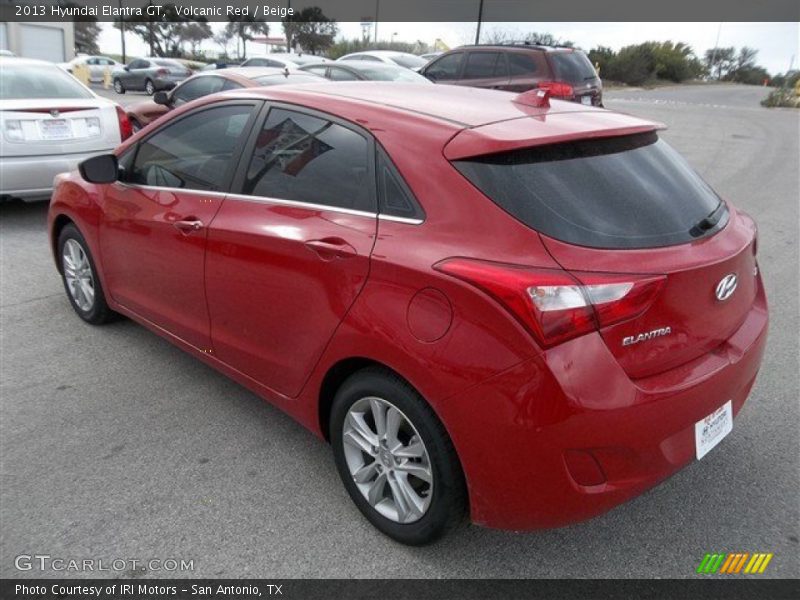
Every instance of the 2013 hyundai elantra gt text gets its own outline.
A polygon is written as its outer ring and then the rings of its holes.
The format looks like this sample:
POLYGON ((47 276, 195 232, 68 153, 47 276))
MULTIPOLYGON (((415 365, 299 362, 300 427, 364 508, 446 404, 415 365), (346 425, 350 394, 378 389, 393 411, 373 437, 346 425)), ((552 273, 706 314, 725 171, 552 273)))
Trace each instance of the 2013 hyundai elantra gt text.
POLYGON ((766 344, 767 306, 756 259, 756 226, 751 218, 722 199, 657 135, 660 125, 611 111, 552 101, 541 90, 520 94, 443 86, 366 83, 345 83, 231 91, 187 103, 108 154, 85 161, 78 172, 59 176, 50 207, 49 227, 55 259, 73 308, 82 319, 96 325, 125 314, 251 389, 330 442, 343 483, 360 511, 381 531, 408 545, 430 542, 465 519, 494 528, 530 529, 560 526, 600 514, 648 489, 694 459, 700 459, 727 435, 755 380, 766 344))

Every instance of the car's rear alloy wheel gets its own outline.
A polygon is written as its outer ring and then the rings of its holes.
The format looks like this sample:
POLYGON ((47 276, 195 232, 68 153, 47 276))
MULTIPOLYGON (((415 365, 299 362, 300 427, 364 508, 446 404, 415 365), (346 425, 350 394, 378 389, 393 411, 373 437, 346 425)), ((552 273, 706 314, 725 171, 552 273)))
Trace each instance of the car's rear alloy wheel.
POLYGON ((116 93, 120 94, 124 94, 126 90, 125 89, 122 83, 119 79, 115 79, 113 83, 113 86, 116 93))
POLYGON ((148 96, 152 96, 155 92, 155 88, 153 83, 151 80, 147 80, 145 84, 145 91, 148 96))
POLYGON ((375 397, 366 397, 355 402, 348 411, 343 428, 344 452, 350 474, 359 490, 373 508, 389 520, 399 523, 411 523, 421 518, 429 508, 434 483, 429 454, 417 431, 406 416, 389 401, 375 397))
POLYGON ((463 521, 466 510, 466 487, 458 458, 446 431, 427 402, 407 382, 390 371, 379 367, 370 367, 354 374, 344 382, 337 392, 331 412, 330 435, 338 471, 352 499, 371 523, 384 533, 403 543, 417 545, 430 543, 463 521))
POLYGON ((95 266, 85 240, 74 224, 67 224, 60 233, 58 244, 63 283, 71 304, 76 313, 87 322, 94 324, 100 324, 111 320, 115 314, 107 305, 99 279, 97 278, 95 266))

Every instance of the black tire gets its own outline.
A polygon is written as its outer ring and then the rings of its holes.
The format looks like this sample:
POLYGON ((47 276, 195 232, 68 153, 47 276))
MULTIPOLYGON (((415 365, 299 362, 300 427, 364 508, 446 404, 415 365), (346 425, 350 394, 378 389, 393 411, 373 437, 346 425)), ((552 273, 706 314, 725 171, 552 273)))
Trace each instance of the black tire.
POLYGON ((113 86, 116 93, 121 94, 125 94, 126 90, 120 79, 116 78, 113 82, 113 86))
POLYGON ((64 287, 71 305, 80 318, 93 325, 100 325, 116 319, 117 314, 108 307, 100 281, 97 275, 97 270, 87 243, 82 235, 75 225, 71 223, 63 227, 59 235, 57 247, 58 251, 58 259, 64 287), (65 272, 64 253, 65 246, 70 239, 78 243, 88 259, 94 286, 94 300, 89 308, 85 309, 78 305, 70 290, 65 272))
POLYGON ((149 96, 153 96, 156 90, 154 84, 151 80, 147 79, 145 82, 144 89, 145 93, 149 96))
POLYGON ((395 540, 404 544, 417 546, 432 543, 451 530, 464 522, 467 514, 467 490, 462 470, 454 447, 445 429, 431 408, 418 392, 404 380, 387 369, 376 367, 369 367, 350 376, 337 391, 332 407, 329 430, 337 470, 351 498, 362 513, 378 530, 395 540), (401 411, 421 437, 429 456, 433 477, 433 493, 429 506, 421 518, 412 523, 400 523, 386 517, 373 508, 358 488, 350 472, 344 452, 343 427, 348 411, 354 403, 364 398, 373 396, 387 400, 401 411))

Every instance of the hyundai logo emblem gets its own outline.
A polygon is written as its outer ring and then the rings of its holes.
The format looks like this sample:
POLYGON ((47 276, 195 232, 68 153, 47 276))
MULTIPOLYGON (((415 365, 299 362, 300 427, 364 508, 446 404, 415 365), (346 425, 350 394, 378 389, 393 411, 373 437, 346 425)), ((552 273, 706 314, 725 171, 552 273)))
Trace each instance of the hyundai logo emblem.
POLYGON ((721 280, 719 282, 716 287, 716 297, 718 301, 724 301, 731 297, 736 289, 738 282, 737 274, 732 273, 727 275, 721 280))
POLYGON ((60 111, 56 109, 52 109, 51 111, 50 109, 50 115, 55 118, 56 118, 60 115, 60 111))

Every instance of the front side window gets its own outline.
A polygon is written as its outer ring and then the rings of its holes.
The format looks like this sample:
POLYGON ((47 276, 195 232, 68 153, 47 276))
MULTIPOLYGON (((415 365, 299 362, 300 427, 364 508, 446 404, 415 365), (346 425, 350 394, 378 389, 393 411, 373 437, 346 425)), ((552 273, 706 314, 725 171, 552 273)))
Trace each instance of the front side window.
POLYGON ((233 156, 242 142, 244 129, 253 108, 249 105, 232 105, 213 108, 192 114, 159 130, 140 144, 133 164, 125 182, 142 185, 210 191, 219 191, 223 189, 231 168, 233 156))
POLYGON ((184 83, 177 88, 173 94, 173 100, 175 107, 180 105, 193 100, 222 90, 224 81, 221 77, 213 76, 199 76, 184 83))
POLYGON ((555 239, 586 247, 618 249, 658 247, 686 243, 713 233, 728 223, 727 207, 678 153, 652 133, 571 142, 535 147, 453 162, 457 169, 489 198, 514 217, 531 228, 555 239))
POLYGON ((370 184, 369 144, 366 138, 352 130, 326 119, 279 108, 272 108, 258 137, 243 185, 242 194, 374 212, 374 183, 370 184))
POLYGON ((337 81, 355 81, 359 79, 358 77, 347 70, 336 67, 330 67, 330 79, 337 81))
POLYGON ((454 80, 458 78, 463 55, 462 53, 453 53, 442 57, 430 65, 425 71, 425 76, 435 81, 443 81, 454 80))

